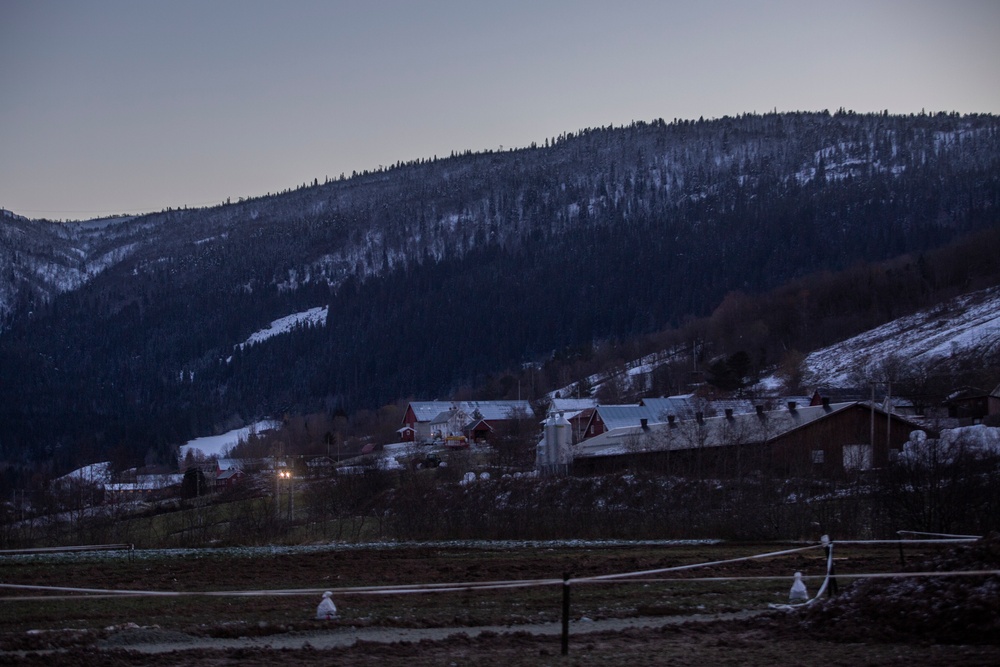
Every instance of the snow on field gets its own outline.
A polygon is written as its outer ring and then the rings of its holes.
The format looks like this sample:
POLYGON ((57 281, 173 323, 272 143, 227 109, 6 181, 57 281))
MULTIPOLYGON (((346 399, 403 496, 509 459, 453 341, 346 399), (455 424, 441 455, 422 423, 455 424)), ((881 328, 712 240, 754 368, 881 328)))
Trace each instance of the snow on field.
POLYGON ((325 326, 328 314, 328 306, 321 306, 283 317, 271 322, 268 327, 253 333, 243 342, 235 346, 241 349, 247 346, 262 342, 272 337, 292 331, 296 326, 325 326))
POLYGON ((991 288, 959 297, 939 307, 901 318, 837 344, 809 354, 804 362, 806 384, 832 386, 849 386, 851 374, 868 369, 891 357, 928 366, 957 354, 969 351, 988 352, 1000 349, 1000 288, 991 288))
POLYGON ((230 431, 221 435, 201 437, 190 441, 179 448, 179 457, 182 461, 186 456, 188 451, 200 452, 204 457, 217 456, 222 457, 241 440, 246 440, 251 432, 258 433, 276 428, 280 423, 269 420, 262 420, 253 425, 230 431))
MULTIPOLYGON (((192 559, 228 557, 233 558, 257 558, 314 553, 363 551, 373 549, 385 550, 468 549, 491 549, 536 551, 546 549, 596 549, 620 547, 661 547, 707 545, 720 544, 722 539, 700 539, 648 540, 589 540, 579 539, 557 540, 478 540, 351 542, 336 542, 296 545, 249 546, 227 547, 159 549, 138 549, 129 557, 139 560, 151 560, 187 558, 192 559)), ((121 560, 121 553, 113 551, 95 551, 91 552, 53 552, 5 556, 10 560, 20 562, 86 562, 100 560, 121 560)))

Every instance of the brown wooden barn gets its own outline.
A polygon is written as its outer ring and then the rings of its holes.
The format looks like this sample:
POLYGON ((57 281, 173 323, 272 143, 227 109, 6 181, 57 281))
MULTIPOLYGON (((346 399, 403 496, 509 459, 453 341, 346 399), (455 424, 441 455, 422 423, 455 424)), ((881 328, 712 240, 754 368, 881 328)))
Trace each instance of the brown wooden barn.
POLYGON ((962 425, 969 425, 979 423, 988 416, 1000 415, 1000 385, 990 391, 977 388, 967 387, 955 393, 947 400, 945 405, 948 409, 949 417, 958 419, 962 425))
POLYGON ((839 477, 851 472, 883 467, 903 448, 912 431, 924 429, 901 416, 887 413, 877 406, 861 402, 831 403, 824 401, 821 405, 800 407, 792 401, 783 409, 735 415, 729 410, 725 416, 688 420, 674 420, 664 424, 644 425, 615 429, 574 446, 574 471, 581 474, 609 472, 637 466, 660 471, 697 472, 707 475, 738 476, 757 470, 792 476, 839 477))

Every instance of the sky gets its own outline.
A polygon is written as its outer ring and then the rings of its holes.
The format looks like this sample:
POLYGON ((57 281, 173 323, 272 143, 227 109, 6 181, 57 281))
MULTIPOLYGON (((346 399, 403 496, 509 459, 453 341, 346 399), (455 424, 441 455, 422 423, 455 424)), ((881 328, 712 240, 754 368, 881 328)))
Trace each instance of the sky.
POLYGON ((455 151, 522 147, 586 127, 627 125, 634 120, 717 118, 751 112, 848 109, 853 111, 1000 113, 1000 3, 995 0, 743 0, 502 0, 0 0, 0 207, 31 218, 74 219, 212 205, 419 158, 444 157, 455 151))

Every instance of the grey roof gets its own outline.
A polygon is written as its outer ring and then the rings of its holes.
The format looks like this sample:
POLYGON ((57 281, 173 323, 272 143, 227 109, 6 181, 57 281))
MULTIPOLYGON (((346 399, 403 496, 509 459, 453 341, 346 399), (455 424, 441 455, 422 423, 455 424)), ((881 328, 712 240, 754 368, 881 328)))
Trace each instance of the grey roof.
POLYGON ((448 423, 453 415, 453 412, 450 410, 445 410, 436 415, 433 419, 427 420, 431 425, 444 424, 448 423))
POLYGON ((639 427, 643 419, 647 420, 648 425, 667 420, 665 416, 661 418, 659 413, 649 407, 641 405, 602 405, 595 408, 596 413, 600 415, 601 419, 608 430, 630 427, 639 427))
POLYGON ((448 410, 453 404, 451 401, 410 401, 409 406, 413 411, 418 422, 428 422, 432 420, 441 413, 448 410))
POLYGON ((462 410, 468 417, 472 417, 477 411, 486 420, 500 420, 509 419, 512 411, 523 411, 525 415, 531 417, 533 413, 529 401, 510 400, 508 401, 414 401, 409 404, 419 422, 431 422, 436 423, 448 417, 443 417, 443 413, 447 413, 454 409, 462 410))
POLYGON ((644 398, 640 403, 652 409, 658 417, 657 422, 667 422, 665 415, 673 415, 679 419, 689 419, 694 418, 697 412, 702 412, 707 417, 723 415, 727 409, 732 410, 734 414, 742 414, 755 413, 755 405, 753 401, 742 399, 704 399, 696 398, 694 394, 690 394, 661 398, 644 398))
POLYGON ((553 398, 547 412, 551 414, 562 412, 567 419, 587 409, 597 407, 598 401, 593 398, 553 398))
POLYGON ((666 421, 665 415, 673 415, 679 418, 693 417, 696 410, 694 406, 694 394, 656 398, 643 398, 640 405, 646 406, 656 415, 664 415, 656 421, 666 421))
POLYGON ((732 418, 722 417, 706 418, 700 422, 693 420, 679 420, 674 425, 650 423, 646 429, 636 426, 615 429, 576 444, 574 457, 606 456, 643 451, 661 451, 724 446, 765 442, 821 419, 861 403, 852 401, 821 406, 805 406, 792 411, 786 408, 778 410, 765 411, 763 420, 756 412, 749 414, 734 414, 732 418))

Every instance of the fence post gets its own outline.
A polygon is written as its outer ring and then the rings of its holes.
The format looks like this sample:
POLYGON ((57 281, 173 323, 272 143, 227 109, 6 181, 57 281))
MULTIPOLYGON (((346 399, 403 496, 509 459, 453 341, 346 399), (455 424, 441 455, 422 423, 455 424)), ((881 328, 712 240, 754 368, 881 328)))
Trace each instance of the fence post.
POLYGON ((562 603, 562 640, 561 653, 563 656, 568 655, 569 645, 569 621, 570 599, 570 575, 567 571, 563 576, 562 603))
POLYGON ((832 556, 833 544, 827 535, 823 535, 821 541, 823 545, 824 552, 828 561, 828 569, 829 585, 827 589, 828 597, 832 597, 838 594, 837 582, 835 574, 835 564, 832 556))

